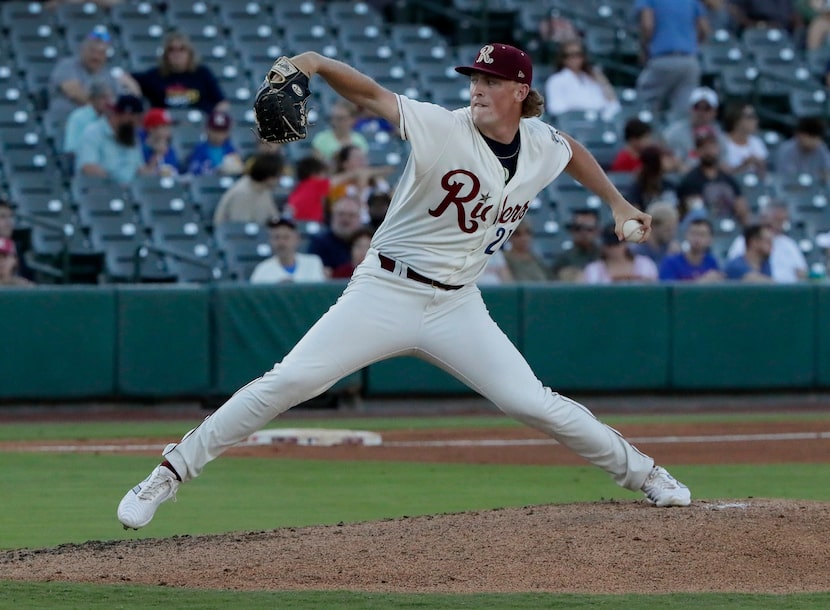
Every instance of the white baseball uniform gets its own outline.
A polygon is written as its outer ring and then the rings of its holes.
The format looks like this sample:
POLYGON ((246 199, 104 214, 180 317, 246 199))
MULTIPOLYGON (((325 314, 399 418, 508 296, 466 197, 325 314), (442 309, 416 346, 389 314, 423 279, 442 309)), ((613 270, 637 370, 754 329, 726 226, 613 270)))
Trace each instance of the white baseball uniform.
POLYGON ((330 388, 337 380, 372 363, 395 356, 419 356, 450 373, 487 398, 508 415, 542 431, 609 473, 619 485, 635 491, 640 488, 655 463, 579 404, 542 385, 521 354, 491 318, 475 283, 490 255, 499 250, 527 212, 531 200, 567 166, 572 154, 568 141, 540 119, 520 120, 520 148, 515 175, 506 183, 502 165, 473 124, 469 107, 453 111, 398 95, 401 136, 411 143, 411 153, 386 217, 372 240, 372 247, 338 301, 273 369, 239 390, 165 456, 184 481, 199 475, 204 465, 284 411, 330 388))

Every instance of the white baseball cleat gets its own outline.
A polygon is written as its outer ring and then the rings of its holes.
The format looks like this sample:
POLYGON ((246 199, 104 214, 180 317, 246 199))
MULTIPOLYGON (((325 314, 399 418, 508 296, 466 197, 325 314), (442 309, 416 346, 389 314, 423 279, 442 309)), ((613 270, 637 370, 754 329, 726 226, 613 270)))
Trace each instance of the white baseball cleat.
POLYGON ((173 471, 162 465, 158 465, 146 479, 127 492, 119 504, 117 511, 117 517, 125 529, 138 529, 148 524, 152 519, 158 507, 163 503, 172 498, 175 502, 175 495, 178 488, 181 483, 173 471))
POLYGON ((688 506, 691 502, 691 494, 689 488, 672 477, 665 468, 658 466, 654 466, 641 488, 650 503, 658 507, 683 506, 688 506))

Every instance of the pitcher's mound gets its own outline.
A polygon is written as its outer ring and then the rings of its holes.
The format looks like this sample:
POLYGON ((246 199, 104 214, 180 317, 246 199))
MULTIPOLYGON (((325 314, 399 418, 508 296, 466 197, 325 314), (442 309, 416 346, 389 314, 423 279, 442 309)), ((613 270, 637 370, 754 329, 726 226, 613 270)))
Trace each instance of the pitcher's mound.
POLYGON ((398 519, 377 522, 281 529, 264 532, 64 545, 53 549, 12 551, 0 554, 0 579, 146 584, 201 588, 280 590, 298 589, 403 592, 511 592, 650 593, 724 591, 767 593, 830 591, 830 504, 802 501, 743 499, 695 502, 688 508, 657 509, 636 501, 537 506, 398 519))

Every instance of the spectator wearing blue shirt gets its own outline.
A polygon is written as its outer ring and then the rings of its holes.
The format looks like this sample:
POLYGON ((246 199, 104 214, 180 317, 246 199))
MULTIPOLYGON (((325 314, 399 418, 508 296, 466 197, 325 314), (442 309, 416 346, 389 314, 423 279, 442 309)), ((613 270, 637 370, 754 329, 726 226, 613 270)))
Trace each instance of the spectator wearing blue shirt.
POLYGON ((230 136, 232 120, 229 114, 221 110, 215 110, 208 117, 205 124, 205 134, 202 141, 195 146, 188 160, 187 173, 194 175, 202 175, 218 173, 229 175, 238 175, 242 173, 243 167, 242 159, 230 136))
POLYGON ((644 107, 650 108, 659 121, 681 118, 686 112, 691 92, 700 84, 701 68, 698 56, 698 44, 708 36, 708 24, 705 18, 705 9, 699 0, 636 0, 635 9, 639 21, 641 45, 646 54, 646 63, 637 80, 638 96, 644 107))
POLYGON ((138 135, 143 116, 143 101, 135 96, 127 94, 118 97, 115 102, 102 117, 85 128, 76 159, 76 174, 106 178, 110 178, 123 185, 129 184, 138 174, 144 175, 154 173, 145 164, 138 135))
POLYGON ((746 246, 746 250, 744 254, 728 261, 725 269, 726 277, 731 280, 737 280, 747 282, 760 282, 764 283, 773 282, 770 261, 773 239, 772 230, 767 226, 759 224, 751 224, 745 228, 743 234, 746 246))
POLYGON ((667 256, 659 266, 659 280, 664 281, 688 281, 706 283, 721 281, 724 277, 717 260, 711 252, 711 246, 713 238, 713 228, 709 218, 699 217, 691 220, 688 224, 685 235, 685 242, 683 251, 667 256))

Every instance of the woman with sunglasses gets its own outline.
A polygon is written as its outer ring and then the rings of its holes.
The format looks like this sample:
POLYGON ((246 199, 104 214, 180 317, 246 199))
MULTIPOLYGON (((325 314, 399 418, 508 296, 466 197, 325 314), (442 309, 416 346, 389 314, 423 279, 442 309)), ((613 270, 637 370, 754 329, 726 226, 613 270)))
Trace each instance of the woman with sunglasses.
POLYGON ((144 96, 149 102, 151 107, 164 108, 194 108, 208 114, 215 110, 228 111, 229 105, 217 79, 210 68, 202 63, 188 37, 182 33, 173 32, 166 37, 157 66, 133 75, 140 86, 144 96))
POLYGON ((562 42, 555 66, 556 70, 547 80, 545 86, 546 112, 555 117, 570 111, 596 111, 607 121, 620 111, 620 105, 614 89, 599 67, 593 65, 587 57, 582 44, 578 39, 562 42))

